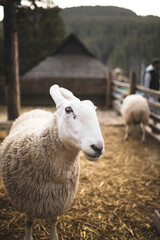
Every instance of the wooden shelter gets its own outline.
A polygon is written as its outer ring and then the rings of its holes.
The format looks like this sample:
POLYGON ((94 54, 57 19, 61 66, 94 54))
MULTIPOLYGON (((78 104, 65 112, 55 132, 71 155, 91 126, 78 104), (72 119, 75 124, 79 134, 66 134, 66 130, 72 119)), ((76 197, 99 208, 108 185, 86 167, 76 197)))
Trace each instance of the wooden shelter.
POLYGON ((47 57, 37 65, 25 74, 21 79, 21 85, 22 103, 29 104, 52 104, 52 101, 49 95, 49 89, 51 85, 56 84, 62 87, 70 89, 74 94, 82 99, 90 98, 98 105, 105 105, 106 85, 106 81, 107 69, 105 65, 98 60, 96 58, 76 37, 75 35, 71 34, 64 41, 61 45, 56 51, 56 52, 47 57))

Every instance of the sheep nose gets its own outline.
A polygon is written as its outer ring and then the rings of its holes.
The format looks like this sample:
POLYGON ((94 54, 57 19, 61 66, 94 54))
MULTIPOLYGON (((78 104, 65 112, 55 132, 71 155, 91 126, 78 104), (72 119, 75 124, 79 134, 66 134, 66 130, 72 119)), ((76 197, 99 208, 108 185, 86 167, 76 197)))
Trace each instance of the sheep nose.
POLYGON ((103 147, 99 147, 93 144, 92 146, 91 144, 91 147, 94 151, 100 155, 101 155, 103 147))

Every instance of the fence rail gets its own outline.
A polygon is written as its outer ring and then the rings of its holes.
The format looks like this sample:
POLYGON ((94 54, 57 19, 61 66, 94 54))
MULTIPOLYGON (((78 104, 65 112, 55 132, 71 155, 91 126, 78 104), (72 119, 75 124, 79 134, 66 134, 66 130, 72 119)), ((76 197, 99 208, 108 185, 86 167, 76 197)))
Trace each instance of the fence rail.
POLYGON ((114 86, 112 88, 113 93, 114 91, 119 93, 123 95, 124 96, 126 96, 130 93, 128 91, 120 89, 114 86))
POLYGON ((147 132, 155 138, 160 141, 160 104, 158 101, 154 101, 154 99, 160 99, 160 91, 153 90, 145 88, 142 86, 136 84, 136 76, 135 74, 132 70, 130 73, 130 79, 129 83, 126 83, 113 79, 111 72, 108 76, 107 93, 108 96, 106 104, 108 108, 112 107, 118 112, 120 112, 121 105, 125 97, 131 94, 140 93, 145 96, 150 96, 153 98, 153 102, 150 98, 148 100, 147 98, 148 104, 151 110, 150 114, 149 127, 146 128, 147 132))
POLYGON ((113 80, 112 83, 117 86, 124 87, 125 87, 129 88, 130 84, 129 83, 121 82, 117 80, 113 80))
POLYGON ((148 89, 142 86, 138 85, 137 84, 136 89, 141 91, 145 93, 147 93, 152 96, 156 97, 160 97, 160 91, 152 90, 153 89, 148 89))

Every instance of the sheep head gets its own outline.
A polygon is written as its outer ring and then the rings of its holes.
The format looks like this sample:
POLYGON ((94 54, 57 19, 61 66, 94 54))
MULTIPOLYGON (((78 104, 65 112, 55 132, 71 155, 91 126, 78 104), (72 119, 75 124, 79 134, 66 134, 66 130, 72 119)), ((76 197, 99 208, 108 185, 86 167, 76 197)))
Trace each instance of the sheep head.
POLYGON ((104 152, 104 143, 99 125, 96 114, 96 108, 92 102, 88 100, 81 101, 77 98, 67 89, 61 88, 57 85, 53 85, 50 89, 50 93, 56 105, 57 111, 57 121, 58 133, 60 141, 68 148, 75 148, 83 151, 87 159, 93 161, 98 159, 104 152))

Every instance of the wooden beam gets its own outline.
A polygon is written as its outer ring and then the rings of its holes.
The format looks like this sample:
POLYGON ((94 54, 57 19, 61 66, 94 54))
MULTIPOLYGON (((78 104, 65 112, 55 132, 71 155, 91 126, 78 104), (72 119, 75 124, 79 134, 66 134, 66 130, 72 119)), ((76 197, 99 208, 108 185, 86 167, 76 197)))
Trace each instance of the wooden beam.
POLYGON ((123 101, 124 97, 115 93, 112 93, 112 96, 116 99, 121 100, 119 101, 123 101))
POLYGON ((129 83, 122 82, 115 80, 112 81, 114 85, 123 87, 128 88, 129 88, 129 83))
POLYGON ((150 135, 155 139, 159 141, 160 143, 160 134, 153 133, 150 127, 148 126, 146 126, 146 130, 148 133, 150 135))
POLYGON ((134 71, 130 71, 130 78, 129 76, 130 80, 130 85, 129 94, 135 94, 136 88, 136 75, 134 71))
POLYGON ((111 99, 112 85, 112 81, 113 79, 112 74, 109 70, 108 74, 108 78, 105 80, 107 81, 106 84, 106 107, 109 109, 111 106, 111 99))
POLYGON ((125 91, 115 86, 113 86, 112 89, 114 91, 120 93, 125 97, 128 96, 128 91, 125 91))
POLYGON ((19 76, 19 72, 18 51, 18 38, 16 22, 16 10, 14 4, 14 0, 10 0, 5 4, 4 9, 4 36, 5 42, 4 40, 5 48, 5 83, 6 97, 8 114, 8 118, 9 120, 13 120, 19 116, 20 112, 20 91, 19 76))
POLYGON ((149 125, 149 126, 152 130, 152 132, 154 132, 156 134, 160 134, 160 129, 158 128, 159 127, 150 122, 149 125))
POLYGON ((149 106, 150 106, 159 110, 160 110, 160 103, 159 103, 155 101, 151 101, 147 99, 149 106))
POLYGON ((150 112, 150 117, 158 122, 160 122, 160 115, 158 115, 152 112, 150 112))
POLYGON ((160 97, 160 91, 156 90, 149 89, 139 85, 138 86, 137 84, 136 89, 141 91, 145 93, 149 93, 148 94, 153 96, 156 97, 160 97))

